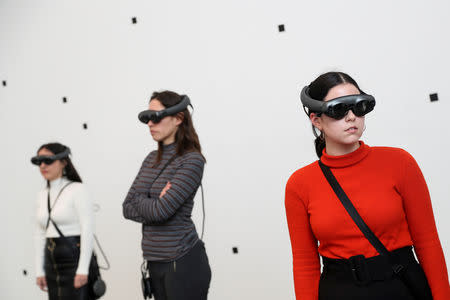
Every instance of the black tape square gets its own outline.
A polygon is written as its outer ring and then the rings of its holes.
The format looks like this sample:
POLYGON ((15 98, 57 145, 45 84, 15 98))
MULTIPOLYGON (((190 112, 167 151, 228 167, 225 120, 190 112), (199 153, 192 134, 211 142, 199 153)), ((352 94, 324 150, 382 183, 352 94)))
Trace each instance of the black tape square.
POLYGON ((238 254, 238 248, 237 247, 233 247, 232 250, 234 254, 238 254))
POLYGON ((67 103, 67 98, 65 97, 62 98, 63 103, 67 103))
POLYGON ((7 86, 7 82, 6 81, 2 81, 3 86, 7 86))
POLYGON ((430 94, 430 101, 432 102, 440 100, 438 98, 438 94, 436 93, 432 93, 434 94, 430 94))
POLYGON ((279 26, 278 24, 278 28, 279 32, 284 32, 285 31, 285 27, 284 24, 280 24, 279 26))
POLYGON ((83 129, 87 130, 86 129, 88 128, 87 123, 84 123, 83 125, 83 129))
POLYGON ((132 18, 132 23, 135 24, 137 23, 137 18, 135 17, 132 18))

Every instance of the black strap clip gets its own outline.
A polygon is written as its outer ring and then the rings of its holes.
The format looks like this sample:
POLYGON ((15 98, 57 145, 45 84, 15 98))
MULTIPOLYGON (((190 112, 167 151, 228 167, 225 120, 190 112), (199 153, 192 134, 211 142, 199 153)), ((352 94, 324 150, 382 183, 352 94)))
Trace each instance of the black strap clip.
POLYGON ((402 275, 402 274, 405 269, 403 265, 399 264, 396 264, 392 266, 392 268, 394 272, 394 274, 398 275, 402 275))
POLYGON ((352 274, 354 280, 357 285, 367 285, 370 281, 371 283, 371 277, 366 262, 366 258, 362 255, 357 255, 349 258, 349 261, 352 274))

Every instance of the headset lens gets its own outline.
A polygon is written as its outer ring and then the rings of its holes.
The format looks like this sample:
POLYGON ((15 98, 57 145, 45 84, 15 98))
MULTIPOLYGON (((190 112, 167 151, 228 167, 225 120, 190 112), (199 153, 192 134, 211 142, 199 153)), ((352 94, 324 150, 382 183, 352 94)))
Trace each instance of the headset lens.
POLYGON ((362 117, 363 116, 373 110, 374 106, 374 102, 370 101, 361 101, 357 103, 356 103, 353 108, 352 110, 356 116, 362 117))
POLYGON ((156 124, 157 123, 158 123, 161 121, 162 117, 156 113, 152 111, 145 111, 138 115, 139 120, 143 123, 146 124, 150 121, 151 121, 156 124))
POLYGON ((342 103, 337 103, 329 108, 327 112, 325 114, 331 117, 339 120, 346 116, 348 112, 351 108, 351 105, 349 105, 342 103))
POLYGON ((364 101, 366 100, 352 104, 338 103, 330 107, 329 107, 327 112, 325 112, 326 115, 335 119, 339 120, 346 116, 347 115, 349 110, 353 110, 352 111, 356 116, 361 117, 373 110, 374 106, 374 102, 372 101, 364 101))
POLYGON ((52 163, 56 160, 49 157, 37 156, 31 159, 31 162, 36 165, 39 166, 43 163, 47 165, 53 164, 52 163))

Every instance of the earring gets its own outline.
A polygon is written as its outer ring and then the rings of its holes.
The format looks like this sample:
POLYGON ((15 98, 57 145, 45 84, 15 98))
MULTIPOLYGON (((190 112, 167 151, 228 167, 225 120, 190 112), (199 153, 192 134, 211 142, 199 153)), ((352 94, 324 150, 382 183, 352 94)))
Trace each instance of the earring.
POLYGON ((312 127, 313 133, 316 138, 320 138, 320 137, 322 134, 322 132, 317 128, 313 125, 312 127), (320 133, 320 134, 317 132, 318 130, 320 133))
POLYGON ((319 134, 319 139, 323 141, 324 139, 324 134, 321 130, 320 136, 319 134))

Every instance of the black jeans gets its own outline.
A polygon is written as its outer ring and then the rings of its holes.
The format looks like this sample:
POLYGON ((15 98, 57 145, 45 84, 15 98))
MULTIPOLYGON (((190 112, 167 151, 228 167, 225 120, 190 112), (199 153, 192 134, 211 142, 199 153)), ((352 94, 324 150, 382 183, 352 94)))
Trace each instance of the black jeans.
POLYGON ((203 242, 200 239, 189 252, 184 256, 172 262, 156 262, 148 261, 148 265, 150 273, 152 288, 155 300, 206 300, 211 278, 211 271, 203 242))
MULTIPOLYGON (((415 300, 410 289, 399 276, 394 274, 388 261, 380 256, 377 256, 372 258, 351 260, 323 258, 324 268, 319 281, 319 300, 340 300, 344 299, 349 300, 415 300)), ((410 247, 405 247, 392 252, 402 264, 408 268, 412 268, 418 272, 423 272, 415 259, 412 251, 410 247)), ((425 275, 422 279, 426 281, 425 275)))
POLYGON ((48 290, 49 300, 91 300, 88 290, 87 284, 78 289, 74 289, 74 278, 78 265, 79 251, 74 251, 73 246, 79 247, 80 240, 79 236, 65 237, 73 245, 71 246, 61 238, 48 238, 46 242, 45 253, 45 262, 44 267, 48 290))

